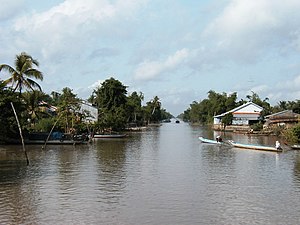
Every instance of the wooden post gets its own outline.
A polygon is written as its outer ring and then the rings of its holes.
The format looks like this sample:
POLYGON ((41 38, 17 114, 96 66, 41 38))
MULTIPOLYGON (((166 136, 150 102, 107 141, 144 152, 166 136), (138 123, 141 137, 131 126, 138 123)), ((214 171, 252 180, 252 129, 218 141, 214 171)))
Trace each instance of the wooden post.
POLYGON ((44 146, 42 146, 42 149, 45 149, 46 147, 46 145, 50 137, 53 130, 57 123, 60 119, 63 114, 64 113, 62 113, 54 124, 53 127, 52 127, 50 132, 44 144, 44 146))
POLYGON ((19 122, 18 117, 15 110, 13 103, 11 101, 11 105, 16 119, 19 130, 20 135, 22 143, 24 153, 26 158, 27 163, 27 167, 29 165, 29 161, 28 156, 26 151, 23 137, 22 132, 22 130, 19 122))

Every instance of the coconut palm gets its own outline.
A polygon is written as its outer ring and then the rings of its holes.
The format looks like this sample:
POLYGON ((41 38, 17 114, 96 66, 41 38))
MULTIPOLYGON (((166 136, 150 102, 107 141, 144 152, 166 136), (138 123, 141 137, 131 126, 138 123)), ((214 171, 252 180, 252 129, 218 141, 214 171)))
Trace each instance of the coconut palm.
POLYGON ((32 124, 33 124, 44 115, 48 114, 47 113, 47 106, 45 102, 43 104, 43 100, 45 97, 47 95, 42 92, 38 91, 30 91, 22 93, 22 98, 24 103, 25 103, 27 110, 28 116, 32 124))
POLYGON ((12 76, 3 82, 6 84, 11 84, 13 88, 13 92, 14 92, 19 89, 20 96, 22 91, 23 88, 33 90, 37 88, 37 89, 41 90, 41 88, 39 84, 34 80, 32 78, 43 80, 43 73, 38 70, 34 68, 33 69, 33 65, 38 67, 39 65, 38 61, 32 58, 31 56, 24 52, 20 53, 22 54, 16 55, 15 62, 15 68, 9 65, 5 64, 0 65, 0 71, 4 70, 8 71, 11 75, 12 76))
POLYGON ((158 110, 161 106, 161 102, 159 101, 159 97, 157 96, 156 95, 152 101, 152 103, 153 109, 151 114, 152 116, 157 108, 158 110))

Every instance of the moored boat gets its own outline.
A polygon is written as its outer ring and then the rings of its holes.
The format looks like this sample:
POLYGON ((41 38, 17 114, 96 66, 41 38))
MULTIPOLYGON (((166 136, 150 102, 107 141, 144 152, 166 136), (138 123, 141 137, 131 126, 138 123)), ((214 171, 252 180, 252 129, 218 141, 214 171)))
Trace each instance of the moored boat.
POLYGON ((278 148, 269 146, 263 146, 259 145, 247 144, 238 143, 234 141, 230 140, 231 141, 227 141, 234 147, 247 149, 258 150, 269 151, 278 152, 282 152, 282 148, 278 148))
MULTIPOLYGON (((87 144, 88 142, 89 141, 81 140, 48 140, 46 144, 49 145, 70 145, 87 144)), ((33 145, 43 145, 45 144, 45 140, 24 140, 25 145, 26 144, 33 145)))
POLYGON ((291 148, 295 150, 300 150, 300 144, 293 144, 295 145, 291 145, 291 148))
MULTIPOLYGON (((89 138, 85 135, 75 135, 58 132, 53 132, 49 137, 49 133, 43 132, 34 132, 36 133, 32 133, 26 134, 24 140, 24 144, 35 145, 44 145, 45 143, 48 145, 68 145, 87 144, 89 140, 89 138)), ((3 142, 6 144, 22 144, 22 143, 20 139, 10 139, 3 142)))

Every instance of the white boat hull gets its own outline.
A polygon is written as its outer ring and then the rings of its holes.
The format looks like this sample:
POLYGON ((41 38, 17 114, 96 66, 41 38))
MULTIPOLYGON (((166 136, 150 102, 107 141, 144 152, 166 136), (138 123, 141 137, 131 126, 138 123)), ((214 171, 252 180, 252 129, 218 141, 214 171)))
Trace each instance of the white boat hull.
POLYGON ((237 143, 233 141, 229 141, 230 144, 234 147, 248 149, 256 150, 271 151, 278 152, 282 152, 282 149, 278 149, 274 147, 266 146, 262 146, 249 144, 245 144, 237 143))
POLYGON ((202 143, 213 144, 222 144, 222 142, 218 142, 215 140, 208 139, 201 137, 199 137, 199 139, 202 143))
POLYGON ((126 134, 96 134, 92 137, 95 138, 122 138, 126 136, 126 134))

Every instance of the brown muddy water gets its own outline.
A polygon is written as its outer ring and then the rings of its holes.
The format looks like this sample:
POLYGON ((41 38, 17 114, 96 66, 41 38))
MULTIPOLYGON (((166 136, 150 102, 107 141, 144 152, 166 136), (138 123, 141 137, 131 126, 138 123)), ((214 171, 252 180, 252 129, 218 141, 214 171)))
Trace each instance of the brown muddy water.
MULTIPOLYGON (((41 146, 26 146, 31 164, 27 167, 21 146, 0 146, 0 224, 112 224, 131 225, 178 224, 182 225, 205 224, 300 224, 300 151, 287 151, 280 153, 247 150, 199 143, 198 136, 212 138, 218 134, 201 127, 193 127, 185 123, 177 124, 173 122, 131 134, 126 139, 98 140, 89 145, 79 146, 47 146, 46 150, 41 150, 41 146)), ((245 143, 257 143, 267 145, 274 145, 274 138, 228 134, 222 137, 245 143)))

